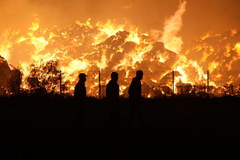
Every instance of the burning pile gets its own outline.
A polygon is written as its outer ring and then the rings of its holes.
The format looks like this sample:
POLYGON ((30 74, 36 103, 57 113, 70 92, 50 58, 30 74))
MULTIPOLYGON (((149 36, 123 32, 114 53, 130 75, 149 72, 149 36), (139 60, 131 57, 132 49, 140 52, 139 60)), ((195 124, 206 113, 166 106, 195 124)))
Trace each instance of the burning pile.
MULTIPOLYGON (((234 29, 222 34, 207 34, 199 39, 200 40, 193 41, 186 45, 182 52, 187 57, 188 61, 197 62, 203 71, 210 71, 210 82, 212 86, 211 90, 213 93, 222 95, 225 94, 229 94, 234 95, 239 94, 240 76, 240 32, 234 29)), ((189 77, 195 77, 190 75, 194 74, 191 70, 187 71, 189 77)), ((194 75, 200 75, 196 73, 194 75)))
MULTIPOLYGON (((13 70, 8 67, 6 60, 18 68, 21 72, 18 79, 21 82, 21 91, 34 92, 42 91, 45 93, 52 93, 73 94, 74 87, 77 82, 79 73, 83 72, 88 75, 86 84, 88 96, 98 97, 100 89, 103 97, 105 92, 105 87, 110 77, 111 72, 115 71, 119 73, 120 95, 127 96, 128 87, 137 70, 141 69, 144 73, 143 84, 143 96, 148 97, 155 97, 163 95, 182 94, 187 94, 200 95, 207 92, 217 96, 225 94, 239 95, 240 68, 240 33, 236 30, 232 30, 223 34, 208 34, 197 40, 183 45, 182 39, 177 35, 182 26, 182 16, 185 12, 186 2, 182 1, 179 6, 177 11, 165 22, 163 31, 158 32, 162 35, 151 34, 155 32, 141 33, 137 27, 129 25, 118 25, 109 20, 105 23, 99 22, 92 24, 90 19, 83 23, 78 21, 74 24, 62 28, 55 26, 51 28, 41 28, 37 17, 27 31, 17 31, 7 30, 0 35, 0 55, 6 59, 1 58, 0 65, 4 65, 6 69, 0 69, 0 82, 1 88, 6 88, 10 78, 7 73, 13 70)), ((20 83, 14 82, 18 87, 20 83)))
MULTIPOLYGON (((104 92, 104 87, 107 83, 111 72, 116 70, 119 74, 119 82, 122 95, 127 95, 126 92, 131 80, 134 75, 136 70, 140 69, 144 71, 143 88, 143 92, 146 97, 153 97, 157 94, 171 94, 174 86, 176 88, 175 93, 195 93, 193 89, 201 85, 206 85, 207 78, 206 73, 208 69, 210 73, 210 83, 212 92, 219 92, 219 86, 239 85, 240 75, 239 69, 240 63, 240 46, 239 39, 240 35, 236 30, 220 35, 207 35, 196 41, 186 45, 181 52, 177 53, 165 48, 164 43, 156 41, 146 33, 140 33, 137 28, 127 31, 121 26, 115 26, 110 21, 105 24, 101 24, 92 25, 89 21, 85 23, 77 23, 61 29, 56 27, 49 29, 41 29, 38 23, 34 22, 27 33, 8 31, 3 36, 0 53, 4 56, 11 62, 17 64, 23 76, 22 85, 22 90, 33 90, 43 88, 48 92, 60 93, 60 88, 63 93, 72 93, 77 80, 78 73, 83 72, 88 75, 86 84, 89 96, 97 96, 99 87, 99 70, 101 74, 101 80, 102 92, 104 92), (175 70, 175 84, 173 84, 171 72, 175 70), (181 86, 185 86, 185 92, 182 91, 181 86)), ((6 64, 3 58, 1 64, 6 64)), ((221 87, 225 92, 227 87, 221 87)), ((1 82, 3 85, 7 82, 1 82)))
POLYGON ((21 72, 12 66, 9 66, 7 62, 4 58, 0 56, 0 90, 0 95, 11 94, 19 94, 20 92, 20 86, 22 77, 21 76, 21 72))
POLYGON ((60 92, 60 87, 59 80, 61 79, 64 86, 63 92, 72 93, 76 82, 78 73, 83 72, 88 75, 87 85, 88 95, 96 96, 98 93, 98 87, 99 71, 101 71, 101 83, 103 87, 109 81, 109 76, 112 71, 117 71, 119 74, 119 83, 121 87, 121 93, 124 94, 129 84, 137 69, 143 69, 145 77, 145 86, 157 86, 161 76, 168 72, 177 60, 177 54, 165 48, 163 43, 159 42, 155 42, 146 34, 139 34, 135 28, 130 32, 125 31, 119 26, 115 26, 109 22, 101 26, 97 24, 93 27, 88 21, 85 24, 77 23, 62 29, 54 27, 52 29, 44 30, 40 29, 38 23, 34 23, 30 28, 28 33, 15 32, 9 32, 5 34, 10 42, 10 47, 1 45, 1 54, 5 55, 12 63, 17 62, 19 68, 23 74, 22 88, 29 90, 42 87, 47 89, 47 92, 60 92), (114 28, 111 30, 102 27, 114 28))

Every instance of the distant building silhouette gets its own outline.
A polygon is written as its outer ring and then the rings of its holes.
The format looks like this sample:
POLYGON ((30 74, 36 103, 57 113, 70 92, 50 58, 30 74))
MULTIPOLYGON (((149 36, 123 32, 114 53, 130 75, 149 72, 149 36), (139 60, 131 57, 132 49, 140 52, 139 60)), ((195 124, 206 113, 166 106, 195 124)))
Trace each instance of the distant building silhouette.
POLYGON ((111 79, 107 85, 106 90, 106 95, 109 100, 113 101, 117 101, 119 98, 119 86, 117 82, 118 80, 118 73, 116 72, 112 72, 111 75, 111 79))
POLYGON ((74 97, 77 99, 85 99, 86 97, 86 89, 85 85, 86 79, 86 75, 84 73, 80 73, 79 76, 79 80, 75 87, 74 93, 74 97))

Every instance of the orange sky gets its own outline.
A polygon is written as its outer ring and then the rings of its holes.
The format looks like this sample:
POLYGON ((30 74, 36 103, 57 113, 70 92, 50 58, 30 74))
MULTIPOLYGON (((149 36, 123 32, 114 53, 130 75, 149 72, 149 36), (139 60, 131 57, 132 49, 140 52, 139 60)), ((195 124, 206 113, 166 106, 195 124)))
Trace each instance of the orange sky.
MULTIPOLYGON (((94 21, 98 20, 115 19, 118 23, 126 20, 135 25, 140 27, 140 29, 148 31, 153 29, 156 30, 162 30, 164 22, 164 20, 171 16, 177 9, 178 5, 181 0, 0 0, 0 8, 1 12, 0 19, 0 31, 7 28, 22 29, 27 28, 33 20, 33 15, 38 13, 41 23, 45 28, 56 24, 62 26, 73 23, 77 20, 85 21, 87 18, 91 17, 94 21)), ((212 32, 221 33, 233 28, 240 29, 240 23, 239 19, 240 15, 239 7, 240 5, 240 0, 186 0, 187 4, 186 11, 183 17, 183 27, 179 34, 186 41, 198 38, 202 35, 210 31, 212 32)))

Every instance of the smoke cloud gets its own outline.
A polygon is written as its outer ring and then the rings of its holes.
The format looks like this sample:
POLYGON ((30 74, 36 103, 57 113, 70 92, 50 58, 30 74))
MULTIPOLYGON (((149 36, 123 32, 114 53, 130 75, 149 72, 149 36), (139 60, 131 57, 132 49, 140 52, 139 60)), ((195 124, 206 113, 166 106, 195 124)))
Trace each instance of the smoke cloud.
POLYGON ((179 6, 177 11, 175 12, 173 16, 166 20, 163 30, 162 37, 161 36, 161 41, 165 43, 166 48, 167 48, 177 53, 181 50, 183 42, 181 37, 178 36, 178 32, 182 29, 183 22, 182 18, 184 13, 186 10, 186 6, 187 2, 185 1, 183 1, 179 6))
MULTIPOLYGON (((131 0, 66 0, 0 0, 0 8, 1 12, 0 17, 0 32, 6 29, 23 30, 28 28, 34 19, 34 15, 38 15, 42 27, 50 27, 55 25, 62 26, 72 24, 77 20, 85 22, 89 17, 94 21, 105 21, 108 19, 114 19, 116 22, 121 23, 126 20, 137 26, 144 31, 159 30, 166 26, 165 19, 170 16, 177 10, 179 4, 179 0, 170 0, 166 1, 156 0, 138 0, 140 1, 131 0)), ((210 31, 213 32, 221 33, 227 30, 235 28, 240 28, 239 18, 240 16, 239 8, 240 2, 239 0, 220 0, 216 1, 208 0, 187 0, 182 2, 181 3, 180 9, 177 14, 182 14, 184 7, 187 11, 187 12, 182 19, 184 26, 178 34, 182 37, 183 41, 187 41, 195 39, 210 31)), ((170 31, 165 31, 164 38, 167 33, 171 34, 178 31, 170 31)), ((172 17, 172 21, 177 20, 172 17)))

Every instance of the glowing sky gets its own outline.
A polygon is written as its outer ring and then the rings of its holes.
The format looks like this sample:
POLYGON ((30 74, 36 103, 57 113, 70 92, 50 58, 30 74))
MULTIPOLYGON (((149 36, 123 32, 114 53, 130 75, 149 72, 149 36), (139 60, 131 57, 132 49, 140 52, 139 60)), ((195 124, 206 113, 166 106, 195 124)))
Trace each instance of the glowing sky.
MULTIPOLYGON (((107 19, 113 19, 120 23, 126 20, 135 25, 140 27, 140 29, 149 31, 150 30, 162 30, 165 20, 173 14, 177 9, 180 0, 0 0, 0 31, 7 28, 22 29, 27 28, 33 20, 33 15, 37 13, 42 25, 48 27, 54 25, 62 25, 71 24, 78 20, 84 21, 88 18, 92 18, 93 22, 98 20, 103 21, 107 19)), ((240 23, 239 19, 240 15, 239 7, 240 5, 240 0, 187 0, 186 11, 183 16, 183 27, 179 34, 182 36, 184 41, 195 39, 210 31, 210 32, 221 33, 229 30, 233 28, 240 29, 240 23)))

